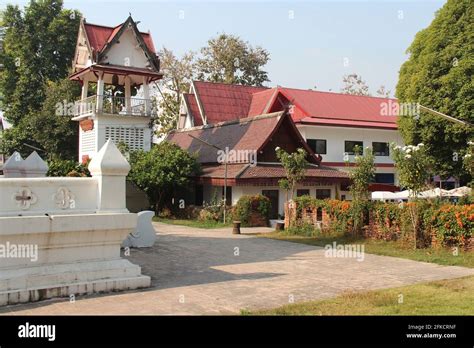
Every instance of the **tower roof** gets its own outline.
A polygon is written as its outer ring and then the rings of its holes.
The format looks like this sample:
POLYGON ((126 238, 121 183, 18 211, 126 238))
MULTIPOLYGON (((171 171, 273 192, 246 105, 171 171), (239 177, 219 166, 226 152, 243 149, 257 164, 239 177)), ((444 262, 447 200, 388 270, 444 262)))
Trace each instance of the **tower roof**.
MULTIPOLYGON (((88 41, 92 49, 100 53, 105 47, 105 46, 111 42, 120 30, 125 23, 125 22, 113 27, 89 23, 84 20, 84 26, 88 41)), ((143 32, 139 32, 148 49, 152 52, 155 52, 155 48, 151 34, 143 32)))

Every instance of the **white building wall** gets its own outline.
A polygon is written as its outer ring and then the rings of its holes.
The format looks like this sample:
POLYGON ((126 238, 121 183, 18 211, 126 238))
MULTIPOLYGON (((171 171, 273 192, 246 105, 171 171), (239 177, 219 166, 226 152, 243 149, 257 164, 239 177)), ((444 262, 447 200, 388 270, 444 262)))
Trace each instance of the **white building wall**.
POLYGON ((101 116, 95 120, 95 126, 97 127, 98 137, 98 148, 101 148, 110 137, 117 144, 122 141, 128 145, 132 149, 142 149, 148 152, 151 148, 151 144, 152 134, 149 125, 149 118, 143 117, 115 116, 101 116))
MULTIPOLYGON (((244 195, 253 195, 262 194, 262 190, 279 190, 279 205, 278 210, 279 214, 284 215, 284 204, 286 201, 286 191, 281 189, 277 186, 233 186, 232 189, 232 205, 235 205, 240 198, 244 195)), ((204 185, 203 189, 203 193, 204 201, 207 203, 211 202, 214 192, 217 192, 217 197, 221 198, 222 186, 216 186, 204 185)), ((298 185, 297 189, 310 189, 310 197, 316 197, 316 189, 331 189, 331 198, 336 198, 336 185, 307 186, 303 185, 298 185)), ((346 194, 346 200, 350 198, 348 192, 339 192, 339 194, 346 194)))
POLYGON ((98 149, 98 141, 96 124, 94 121, 94 129, 84 132, 79 125, 79 162, 81 162, 85 155, 90 158, 97 153, 98 149))
MULTIPOLYGON (((360 128, 331 127, 325 126, 297 125, 298 128, 305 139, 322 139, 326 140, 327 154, 322 154, 323 164, 329 162, 336 162, 341 163, 337 168, 344 170, 349 170, 344 164, 344 147, 345 141, 362 141, 364 147, 372 147, 372 142, 382 142, 389 143, 393 142, 399 145, 403 145, 403 141, 400 134, 397 130, 368 129, 360 128)), ((395 164, 391 156, 375 156, 375 164, 395 164)), ((394 167, 376 167, 376 173, 396 173, 394 167)), ((349 161, 354 163, 354 156, 349 156, 349 161)), ((395 175, 395 183, 398 183, 397 175, 395 175)))

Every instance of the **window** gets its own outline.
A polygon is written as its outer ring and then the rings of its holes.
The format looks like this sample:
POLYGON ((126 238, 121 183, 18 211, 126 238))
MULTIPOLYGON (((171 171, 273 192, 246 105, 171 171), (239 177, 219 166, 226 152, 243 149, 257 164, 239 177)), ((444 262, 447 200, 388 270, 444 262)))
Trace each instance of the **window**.
POLYGON ((372 142, 373 152, 375 156, 389 156, 389 144, 384 142, 372 142))
POLYGON ((313 151, 317 154, 327 154, 327 151, 326 140, 322 139, 307 139, 307 143, 313 151))
POLYGON ((196 185, 195 190, 195 205, 200 206, 204 205, 203 204, 204 198, 204 194, 203 185, 196 185))
POLYGON ((375 176, 375 182, 377 183, 394 184, 394 174, 392 173, 376 173, 375 176))
POLYGON ((319 199, 324 199, 331 198, 331 189, 316 189, 316 198, 319 199))
POLYGON ((308 195, 309 197, 310 193, 310 190, 308 189, 298 189, 297 192, 297 197, 302 197, 300 196, 308 195))
POLYGON ((316 221, 321 222, 323 219, 323 212, 321 207, 319 207, 318 209, 317 207, 316 221))
POLYGON ((357 146, 361 147, 360 148, 360 153, 358 154, 362 154, 363 148, 363 142, 361 141, 345 141, 345 147, 344 149, 345 153, 350 154, 348 155, 353 155, 355 154, 354 149, 357 146))

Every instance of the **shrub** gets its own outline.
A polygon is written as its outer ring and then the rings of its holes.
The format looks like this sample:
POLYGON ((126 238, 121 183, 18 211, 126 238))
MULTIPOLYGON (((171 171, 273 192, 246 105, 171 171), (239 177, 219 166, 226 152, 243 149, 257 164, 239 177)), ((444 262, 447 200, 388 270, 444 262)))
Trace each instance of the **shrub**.
POLYGON ((192 220, 199 219, 200 213, 202 209, 202 207, 193 205, 186 205, 184 209, 173 207, 173 214, 176 218, 183 219, 190 219, 192 220))
POLYGON ((56 159, 48 161, 49 170, 48 168, 47 176, 54 177, 63 177, 67 176, 74 177, 90 177, 91 175, 87 167, 87 164, 81 164, 73 160, 67 160, 56 159))
MULTIPOLYGON (((224 217, 223 215, 224 209, 223 202, 217 197, 217 193, 215 193, 210 203, 204 202, 202 209, 199 213, 198 219, 202 221, 218 221, 222 222, 224 217)), ((226 222, 230 222, 232 214, 230 213, 230 209, 226 206, 226 222)))
POLYGON ((248 195, 243 195, 238 201, 236 205, 233 210, 233 219, 241 221, 242 226, 250 226, 252 222, 251 220, 252 214, 257 214, 266 221, 268 221, 271 207, 270 199, 262 195, 256 195, 252 196, 248 195))
POLYGON ((432 217, 432 222, 434 230, 442 245, 447 246, 466 246, 473 234, 474 226, 474 204, 469 205, 460 206, 450 205, 444 205, 436 211, 436 212, 432 217))
POLYGON ((198 220, 203 221, 216 221, 219 219, 216 219, 214 214, 210 211, 205 209, 202 209, 199 213, 199 215, 198 220))

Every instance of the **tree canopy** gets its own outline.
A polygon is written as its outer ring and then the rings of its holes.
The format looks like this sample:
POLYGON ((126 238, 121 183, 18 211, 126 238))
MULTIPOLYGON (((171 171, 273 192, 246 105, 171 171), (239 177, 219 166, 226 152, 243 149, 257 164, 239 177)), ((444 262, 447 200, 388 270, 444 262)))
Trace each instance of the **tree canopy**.
POLYGON ((223 33, 216 37, 209 40, 207 45, 201 49, 201 57, 197 60, 198 79, 214 82, 220 82, 232 84, 237 84, 258 86, 262 86, 265 82, 269 81, 267 72, 261 69, 269 61, 270 55, 268 51, 259 46, 254 47, 237 36, 223 33))
POLYGON ((362 77, 357 74, 353 73, 348 75, 343 76, 343 87, 340 91, 345 94, 357 95, 370 96, 369 89, 368 85, 366 83, 362 78, 362 77))
POLYGON ((202 47, 198 54, 190 50, 181 56, 176 56, 170 49, 164 48, 159 52, 164 77, 158 85, 158 96, 160 111, 160 116, 155 122, 159 129, 157 135, 164 135, 170 130, 176 128, 182 94, 187 93, 193 80, 216 82, 256 86, 260 86, 269 81, 267 72, 262 69, 270 59, 269 52, 260 47, 253 47, 238 36, 222 34, 209 40, 206 46, 202 47))
MULTIPOLYGON (((401 103, 419 103, 430 108, 462 120, 474 123, 474 82, 473 78, 474 66, 474 3, 470 0, 448 0, 446 4, 436 13, 436 17, 427 28, 417 33, 414 40, 407 51, 410 58, 402 65, 396 90, 396 95, 401 103)), ((432 160, 435 172, 446 178, 452 175, 460 176, 466 173, 462 164, 462 156, 467 148, 467 143, 474 135, 472 128, 450 122, 422 111, 419 117, 404 115, 399 119, 399 127, 405 142, 409 144, 415 144, 421 142, 426 145, 426 153, 432 160)))
POLYGON ((163 73, 163 78, 157 86, 161 98, 159 102, 160 115, 155 123, 158 127, 157 135, 161 136, 176 128, 179 112, 180 102, 183 94, 188 92, 192 81, 195 77, 196 71, 196 57, 194 52, 190 51, 184 53, 181 57, 177 57, 170 49, 164 48, 158 52, 161 63, 161 69, 163 73))
POLYGON ((191 182, 190 176, 199 174, 200 167, 195 158, 185 150, 174 144, 164 141, 159 144, 152 147, 151 151, 147 152, 140 150, 131 152, 129 158, 130 158, 131 170, 128 175, 128 179, 134 183, 147 194, 150 202, 158 213, 164 200, 177 190, 188 186, 191 182))
POLYGON ((58 155, 70 156, 71 152, 67 150, 61 154, 63 145, 70 146, 78 141, 70 137, 76 125, 57 117, 65 118, 65 115, 55 115, 53 105, 65 96, 74 97, 77 90, 75 87, 62 81, 67 76, 74 53, 81 14, 77 11, 64 9, 62 0, 44 0, 42 1, 31 1, 22 11, 18 6, 8 5, 1 15, 4 30, 3 49, 0 54, 0 62, 4 65, 0 75, 0 94, 3 100, 2 106, 5 116, 15 127, 5 132, 4 151, 9 154, 15 149, 27 155, 32 150, 24 147, 25 143, 53 152, 58 155))

